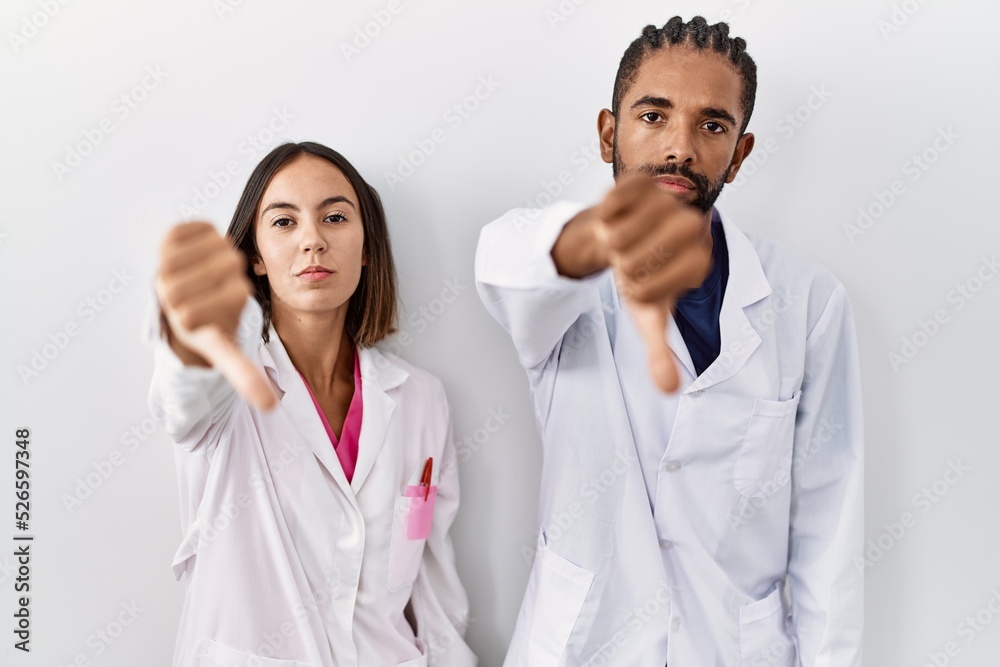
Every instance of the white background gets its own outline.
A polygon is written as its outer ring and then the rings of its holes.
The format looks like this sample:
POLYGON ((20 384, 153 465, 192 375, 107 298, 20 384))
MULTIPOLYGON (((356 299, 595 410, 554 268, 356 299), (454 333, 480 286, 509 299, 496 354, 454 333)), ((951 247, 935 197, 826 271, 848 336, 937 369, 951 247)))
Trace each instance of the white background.
POLYGON ((1000 653, 1000 624, 986 604, 1000 605, 997 392, 1000 280, 978 282, 977 271, 1000 250, 1000 228, 987 201, 995 192, 998 4, 986 1, 922 2, 816 1, 615 2, 594 0, 555 2, 400 1, 398 13, 356 54, 343 51, 388 2, 141 2, 95 0, 41 8, 51 0, 3 0, 0 47, 0 269, 3 351, 0 379, 0 664, 66 666, 79 656, 106 666, 169 665, 183 592, 168 567, 181 535, 170 441, 152 425, 146 406, 152 359, 138 336, 160 238, 188 206, 224 231, 247 176, 269 146, 254 149, 247 140, 319 140, 350 158, 385 199, 412 342, 401 354, 445 380, 460 448, 463 504, 452 534, 475 618, 466 636, 485 666, 500 665, 530 567, 521 552, 535 533, 540 450, 522 371, 506 336, 484 311, 473 288, 473 254, 480 227, 513 206, 545 202, 546 186, 568 169, 573 182, 560 196, 595 202, 611 184, 610 168, 592 155, 597 112, 608 105, 621 52, 648 22, 662 25, 674 14, 729 20, 759 66, 759 89, 749 130, 757 134, 757 161, 719 203, 744 230, 766 235, 819 260, 843 280, 854 304, 861 353, 867 445, 867 539, 878 545, 866 570, 866 662, 870 665, 922 665, 953 640, 959 653, 936 664, 986 666, 1000 653), (13 430, 27 426, 32 430, 32 653, 13 651, 13 430), (391 186, 385 177, 437 127, 446 138, 411 176, 391 186), (458 125, 444 115, 475 91, 482 76, 500 85, 458 125), (93 639, 133 600, 143 611, 110 647, 93 639), (857 236, 846 231, 898 178, 905 189, 857 236), (942 478, 952 461, 970 469, 928 507, 913 498, 942 478), (72 323, 78 327, 37 374, 23 378, 20 369, 72 323), (117 449, 120 462, 78 506, 65 503, 117 449), (485 426, 492 409, 511 415, 499 429, 470 448, 461 441, 485 426), (104 297, 117 271, 128 285, 92 314, 79 304, 104 297), (903 346, 941 309, 946 321, 910 350, 903 346), (458 281, 459 297, 442 311, 435 306, 448 281, 458 281), (276 109, 293 116, 281 133, 267 136, 276 109), (237 174, 222 188, 212 180, 232 160, 237 174), (933 164, 914 172, 907 162, 926 151, 933 164), (959 283, 978 290, 971 301, 955 297, 959 283), (890 531, 910 511, 916 525, 890 531), (959 624, 980 612, 980 631, 959 624), (144 438, 133 447, 125 435, 133 428, 144 438), (911 356, 893 368, 889 353, 911 356), (165 73, 156 84, 147 68, 165 73))

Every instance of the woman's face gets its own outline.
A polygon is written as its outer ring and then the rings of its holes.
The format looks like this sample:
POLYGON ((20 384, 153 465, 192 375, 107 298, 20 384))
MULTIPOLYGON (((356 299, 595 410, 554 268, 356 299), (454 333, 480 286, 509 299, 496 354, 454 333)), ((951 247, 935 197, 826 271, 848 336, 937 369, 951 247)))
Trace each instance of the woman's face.
POLYGON ((272 318, 281 313, 293 315, 297 312, 329 312, 345 306, 358 285, 362 266, 368 263, 363 255, 364 233, 357 194, 345 175, 326 159, 304 153, 277 171, 264 191, 254 224, 259 257, 253 264, 255 275, 267 275, 272 297, 272 318))

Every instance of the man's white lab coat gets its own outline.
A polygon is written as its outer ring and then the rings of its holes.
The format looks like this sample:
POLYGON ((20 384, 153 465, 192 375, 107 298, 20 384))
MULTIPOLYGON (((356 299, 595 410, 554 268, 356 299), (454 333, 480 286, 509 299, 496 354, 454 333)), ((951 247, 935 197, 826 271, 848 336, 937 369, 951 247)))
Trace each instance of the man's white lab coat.
MULTIPOLYGON (((843 286, 821 266, 765 239, 746 235, 722 214, 731 270, 720 315, 721 351, 717 361, 668 400, 674 415, 652 498, 645 487, 613 350, 622 327, 635 325, 620 304, 610 269, 578 281, 558 275, 550 252, 563 227, 583 206, 561 201, 541 210, 517 209, 486 226, 481 232, 475 264, 477 290, 488 311, 510 334, 529 381, 544 451, 538 532, 532 569, 505 664, 509 667, 601 666, 646 667, 857 667, 860 663, 863 617, 863 577, 855 562, 863 543, 863 439, 859 371, 851 308, 843 286)), ((672 319, 666 335, 679 364, 691 359, 672 319)))
POLYGON ((468 620, 468 600, 457 574, 449 530, 458 508, 459 490, 448 403, 438 378, 376 348, 358 348, 362 378, 363 414, 356 471, 349 483, 306 387, 272 326, 267 345, 261 340, 261 307, 250 297, 243 311, 238 336, 246 356, 264 369, 281 401, 276 409, 264 414, 249 405, 217 370, 184 366, 160 336, 159 313, 153 294, 145 325, 145 338, 154 349, 155 366, 149 394, 149 406, 174 442, 184 536, 173 562, 175 577, 188 576, 173 665, 177 667, 341 667, 422 666, 473 667, 477 660, 462 639, 468 620), (436 495, 431 532, 427 539, 409 539, 407 533, 411 497, 404 496, 407 486, 418 484, 427 457, 433 457, 436 495), (417 634, 403 614, 409 605, 417 634))

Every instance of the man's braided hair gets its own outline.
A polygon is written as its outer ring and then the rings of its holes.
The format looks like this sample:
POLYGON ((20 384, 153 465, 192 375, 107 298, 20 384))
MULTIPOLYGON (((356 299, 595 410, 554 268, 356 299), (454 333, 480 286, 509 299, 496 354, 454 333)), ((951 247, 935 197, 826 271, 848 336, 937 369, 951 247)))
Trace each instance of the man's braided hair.
POLYGON ((634 40, 625 51, 620 63, 614 86, 611 112, 617 118, 622 98, 626 90, 635 82, 640 65, 648 54, 665 46, 683 45, 701 50, 710 49, 726 57, 740 75, 742 80, 741 104, 743 117, 740 137, 745 131, 754 107, 757 81, 755 61, 745 52, 746 41, 741 37, 729 38, 729 24, 721 22, 709 26, 704 16, 695 16, 686 24, 680 16, 674 16, 661 29, 649 24, 644 28, 640 37, 634 40))

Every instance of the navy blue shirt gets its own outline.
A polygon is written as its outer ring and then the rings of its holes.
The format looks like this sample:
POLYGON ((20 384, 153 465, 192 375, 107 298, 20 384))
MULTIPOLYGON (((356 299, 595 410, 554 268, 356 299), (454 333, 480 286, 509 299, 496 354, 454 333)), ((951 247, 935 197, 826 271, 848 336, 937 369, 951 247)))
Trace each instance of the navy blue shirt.
POLYGON ((674 312, 675 321, 692 358, 697 374, 701 375, 719 355, 721 347, 721 337, 719 323, 720 312, 729 275, 728 251, 725 236, 717 209, 713 208, 711 227, 713 238, 712 267, 708 276, 701 286, 686 293, 676 301, 674 312))

